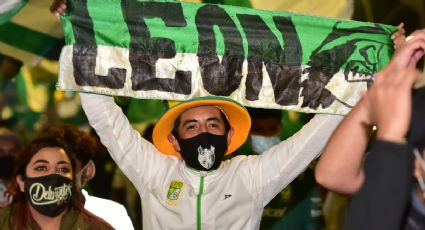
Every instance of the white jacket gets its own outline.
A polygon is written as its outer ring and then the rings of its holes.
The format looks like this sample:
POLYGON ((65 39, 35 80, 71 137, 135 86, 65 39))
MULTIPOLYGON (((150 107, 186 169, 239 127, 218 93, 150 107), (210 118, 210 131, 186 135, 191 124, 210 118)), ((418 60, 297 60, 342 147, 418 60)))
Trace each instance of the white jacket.
POLYGON ((131 220, 127 213, 126 208, 122 205, 114 201, 93 196, 90 196, 86 190, 82 189, 82 193, 85 199, 84 208, 107 222, 114 228, 118 230, 134 230, 134 228, 131 220))
POLYGON ((225 230, 234 229, 258 229, 264 206, 299 174, 303 171, 312 160, 318 156, 332 132, 341 120, 343 116, 331 115, 317 115, 294 136, 280 144, 275 146, 258 156, 238 156, 228 161, 224 161, 218 169, 211 172, 196 171, 188 168, 182 159, 160 153, 152 144, 142 138, 137 131, 133 130, 128 120, 110 96, 106 96, 81 93, 81 98, 83 107, 91 125, 99 135, 103 144, 107 147, 112 157, 128 178, 133 182, 141 197, 142 203, 143 223, 145 229, 221 229, 225 230))

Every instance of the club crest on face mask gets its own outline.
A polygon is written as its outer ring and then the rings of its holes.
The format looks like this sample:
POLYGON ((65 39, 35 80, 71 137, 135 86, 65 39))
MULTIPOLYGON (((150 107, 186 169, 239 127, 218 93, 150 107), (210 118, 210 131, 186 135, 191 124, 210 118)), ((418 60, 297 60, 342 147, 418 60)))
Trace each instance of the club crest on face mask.
POLYGON ((29 201, 34 209, 40 213, 47 216, 52 217, 58 216, 66 208, 69 203, 71 199, 72 193, 72 180, 68 178, 58 174, 50 174, 50 175, 38 177, 26 178, 25 181, 25 188, 24 188, 26 197, 29 201))
POLYGON ((181 149, 180 153, 183 159, 189 167, 199 170, 206 171, 217 169, 220 165, 225 153, 227 149, 227 139, 226 135, 216 135, 206 132, 190 138, 186 139, 177 138, 181 149))
POLYGON ((198 160, 199 162, 204 168, 209 169, 210 169, 215 161, 215 155, 214 150, 215 150, 214 146, 211 145, 210 148, 202 148, 202 146, 199 146, 198 149, 198 160))

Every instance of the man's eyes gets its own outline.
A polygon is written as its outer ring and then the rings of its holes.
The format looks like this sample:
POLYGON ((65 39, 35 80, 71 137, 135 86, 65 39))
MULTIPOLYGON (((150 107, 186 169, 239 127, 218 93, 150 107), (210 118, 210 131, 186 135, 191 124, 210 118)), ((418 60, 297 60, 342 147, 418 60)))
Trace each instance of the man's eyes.
POLYGON ((220 125, 216 123, 212 123, 211 122, 210 127, 215 128, 219 128, 220 126, 220 125))
POLYGON ((197 126, 193 124, 191 125, 186 126, 186 130, 192 130, 196 129, 197 126))
MULTIPOLYGON (((207 123, 207 127, 211 129, 218 129, 222 127, 222 123, 221 125, 219 122, 212 121, 214 122, 209 122, 207 123)), ((185 126, 185 130, 195 130, 199 128, 200 126, 200 124, 188 124, 185 126)))

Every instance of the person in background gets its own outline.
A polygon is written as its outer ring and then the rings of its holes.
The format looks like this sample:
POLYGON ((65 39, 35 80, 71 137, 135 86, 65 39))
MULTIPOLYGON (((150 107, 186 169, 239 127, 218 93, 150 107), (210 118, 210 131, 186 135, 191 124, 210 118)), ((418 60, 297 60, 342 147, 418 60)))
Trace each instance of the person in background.
MULTIPOLYGON (((6 101, 5 100, 4 89, 5 91, 6 86, 11 79, 18 73, 23 63, 20 61, 8 56, 2 55, 3 58, 0 61, 0 112, 2 111, 6 101)), ((1 117, 0 115, 0 119, 1 121, 1 117)))
POLYGON ((5 193, 12 183, 14 179, 13 176, 14 165, 14 161, 19 150, 21 146, 21 142, 17 135, 8 129, 4 127, 0 127, 0 207, 5 207, 9 205, 12 201, 12 197, 5 196, 5 193))
MULTIPOLYGON (((343 228, 344 219, 347 211, 351 196, 350 194, 344 194, 329 190, 324 191, 324 188, 322 187, 324 192, 326 192, 324 198, 323 213, 325 218, 326 226, 326 230, 339 230, 343 228)), ((394 49, 397 49, 400 44, 405 41, 405 35, 404 24, 403 22, 398 25, 398 31, 394 33, 391 37, 393 41, 394 45, 394 49)), ((374 133, 373 132, 370 138, 373 138, 374 133)))
POLYGON ((112 184, 114 173, 118 167, 114 160, 111 157, 107 149, 101 142, 98 135, 96 134, 95 130, 90 128, 89 134, 96 140, 97 145, 96 149, 96 153, 92 159, 96 164, 97 168, 96 173, 97 176, 92 178, 89 183, 90 187, 90 192, 94 195, 101 198, 108 199, 113 198, 112 189, 112 184))
POLYGON ((382 70, 376 75, 374 84, 338 127, 329 141, 316 169, 316 177, 318 182, 330 189, 343 193, 355 193, 350 204, 345 224, 343 229, 398 229, 425 229, 425 185, 423 179, 425 175, 425 167, 423 159, 425 155, 425 88, 413 90, 412 100, 412 86, 424 73, 416 69, 417 62, 424 58, 425 50, 425 29, 414 31, 403 43, 400 43, 389 65, 382 70), (373 142, 369 153, 365 156, 372 125, 377 127, 376 138, 373 142))
POLYGON ((75 229, 114 229, 103 220, 92 214, 83 207, 83 199, 81 193, 77 191, 75 166, 76 160, 70 152, 72 151, 69 147, 60 140, 54 137, 42 137, 37 138, 30 142, 16 158, 16 162, 14 176, 15 180, 14 185, 8 193, 13 194, 13 203, 9 206, 0 209, 0 229, 4 230, 13 229, 43 229, 54 230, 58 229, 62 230, 75 229))
POLYGON ((75 126, 69 125, 57 125, 46 128, 42 133, 41 136, 54 136, 64 142, 72 149, 71 154, 75 155, 76 161, 76 185, 77 190, 81 190, 84 196, 84 208, 92 213, 108 222, 113 227, 116 229, 130 230, 134 229, 132 222, 124 206, 114 201, 101 198, 89 195, 87 191, 83 187, 95 176, 96 168, 93 159, 101 144, 98 140, 87 132, 82 130, 75 126))
MULTIPOLYGON (((264 208, 260 229, 280 229, 303 230, 321 229, 325 227, 322 212, 322 201, 314 177, 313 165, 311 164, 308 168, 286 187, 264 208)), ((269 109, 247 108, 252 120, 250 132, 250 137, 253 154, 260 155, 271 147, 280 143, 280 138, 282 130, 282 111, 269 109)))

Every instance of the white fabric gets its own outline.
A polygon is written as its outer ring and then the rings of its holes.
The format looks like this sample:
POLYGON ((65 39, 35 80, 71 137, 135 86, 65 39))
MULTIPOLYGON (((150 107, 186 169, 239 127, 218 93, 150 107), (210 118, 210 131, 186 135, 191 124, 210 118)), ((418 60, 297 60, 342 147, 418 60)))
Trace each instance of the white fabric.
POLYGON ((6 13, 11 10, 22 2, 21 0, 4 0, 0 1, 0 14, 2 14, 6 13))
POLYGON ((130 218, 128 215, 126 210, 124 206, 114 201, 100 198, 99 197, 91 196, 83 188, 82 192, 85 198, 85 203, 84 208, 86 209, 95 215, 103 219, 107 222, 113 227, 118 230, 134 230, 134 228, 130 218))
POLYGON ((201 217, 201 229, 258 229, 264 206, 300 173, 305 169, 312 160, 318 156, 332 132, 341 120, 343 116, 333 115, 318 115, 298 133, 286 141, 273 147, 260 156, 239 156, 227 161, 223 162, 217 170, 210 172, 202 172, 194 171, 186 167, 183 161, 179 158, 162 154, 150 143, 142 138, 137 131, 133 130, 127 118, 115 104, 112 98, 107 96, 80 93, 82 104, 91 125, 97 132, 102 142, 108 149, 112 157, 121 169, 137 188, 142 200, 143 218, 144 229, 197 229, 197 199, 201 187, 203 187, 200 209, 201 217), (173 196, 169 194, 171 181, 182 183, 181 191, 173 196), (173 201, 167 198, 167 194, 178 199, 173 201), (204 181, 203 186, 199 185, 202 177, 204 181))
MULTIPOLYGON (((115 89, 106 87, 90 86, 82 86, 77 84, 74 76, 73 55, 74 45, 67 45, 62 48, 59 69, 59 76, 57 84, 58 89, 65 91, 93 92, 99 94, 122 96, 145 99, 174 100, 180 101, 202 96, 211 96, 211 94, 204 85, 198 60, 197 54, 189 53, 176 53, 175 57, 170 59, 159 59, 155 65, 155 78, 162 79, 170 78, 178 70, 191 72, 191 87, 190 94, 184 94, 172 92, 156 90, 134 90, 131 77, 132 69, 129 59, 129 50, 125 48, 97 45, 97 52, 95 73, 102 76, 106 76, 111 67, 118 68, 122 68, 126 70, 126 79, 123 88, 115 89)), ((282 105, 277 103, 274 92, 276 90, 273 85, 270 77, 266 70, 264 62, 262 69, 264 75, 261 90, 259 91, 258 100, 248 100, 246 97, 246 84, 248 61, 244 59, 242 75, 244 75, 238 86, 228 97, 246 106, 260 108, 281 109, 308 113, 347 114, 357 103, 361 98, 361 92, 367 91, 367 79, 372 80, 373 75, 363 74, 346 73, 344 69, 341 69, 330 78, 325 87, 336 98, 329 106, 313 108, 303 105, 304 100, 299 91, 296 105, 282 105)), ((308 70, 311 66, 305 65, 301 65, 301 79, 308 79, 310 73, 308 70)), ((219 61, 224 56, 218 55, 219 61)), ((379 59, 383 61, 384 57, 379 59)))

